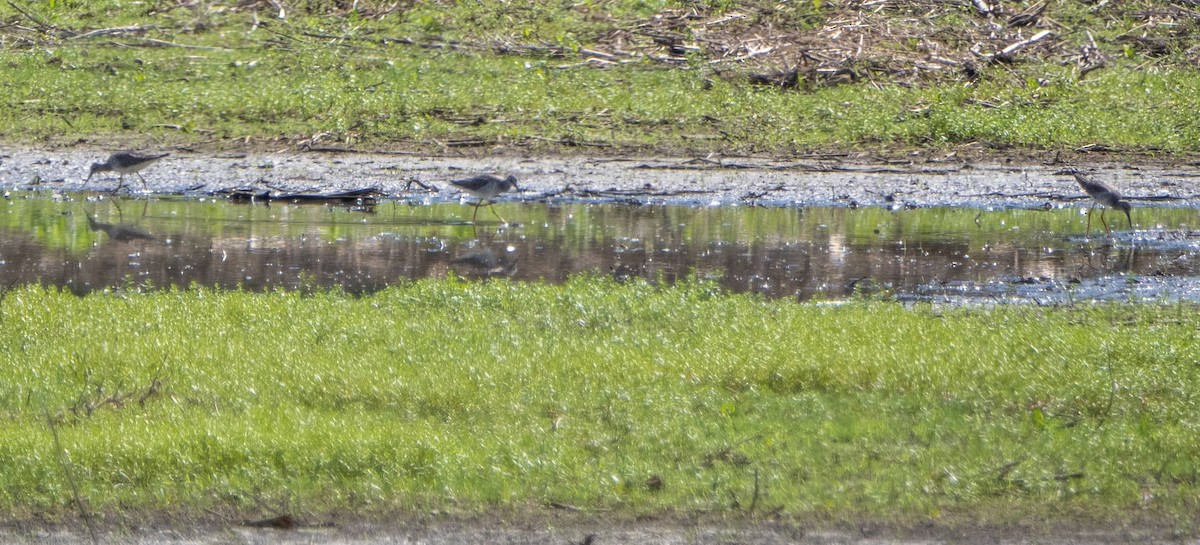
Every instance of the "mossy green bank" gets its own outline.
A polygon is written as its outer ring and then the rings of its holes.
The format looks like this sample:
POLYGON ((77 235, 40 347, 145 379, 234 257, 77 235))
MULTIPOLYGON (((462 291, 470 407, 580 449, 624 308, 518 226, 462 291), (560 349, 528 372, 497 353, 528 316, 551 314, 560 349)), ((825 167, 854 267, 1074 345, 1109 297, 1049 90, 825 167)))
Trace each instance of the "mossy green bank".
POLYGON ((330 291, 253 293, 208 290, 114 291, 81 297, 37 286, 10 289, 0 306, 0 510, 12 515, 74 511, 68 468, 90 509, 256 513, 265 505, 306 513, 441 510, 465 514, 553 505, 627 514, 684 511, 919 522, 964 515, 980 522, 1153 517, 1190 525, 1199 491, 1200 315, 1193 305, 1079 305, 1067 307, 944 308, 879 301, 804 304, 723 293, 702 281, 663 286, 580 277, 562 285, 436 280, 407 283, 361 298, 330 291))
MULTIPOLYGON (((0 140, 142 146, 276 144, 441 151, 449 149, 688 153, 720 152, 786 154, 810 151, 885 150, 981 145, 984 149, 1117 149, 1141 152, 1184 153, 1200 150, 1200 125, 1193 114, 1200 88, 1192 37, 1196 19, 1171 2, 1120 2, 1091 7, 1079 2, 1051 1, 1038 27, 1020 32, 975 12, 969 3, 941 5, 923 15, 917 2, 864 6, 851 2, 766 3, 627 1, 507 3, 390 3, 281 2, 193 3, 190 7, 121 2, 15 2, 0 5, 5 26, 0 37, 0 140), (812 63, 832 47, 849 47, 834 36, 837 26, 912 29, 908 34, 871 41, 826 70, 812 63), (1029 38, 1040 30, 1053 32, 1053 48, 1032 45, 1008 63, 987 56, 1006 44, 1029 38), (845 80, 800 81, 796 87, 754 84, 756 76, 801 68, 814 79, 837 73, 845 80), (1082 75, 1080 51, 1093 51, 1105 68, 1082 75), (824 40, 804 56, 794 50, 810 40, 824 40), (940 71, 926 68, 947 57, 957 59, 940 71), (755 49, 754 36, 776 39, 755 49)), ((1037 3, 1021 2, 1011 5, 1012 15, 1037 3)))

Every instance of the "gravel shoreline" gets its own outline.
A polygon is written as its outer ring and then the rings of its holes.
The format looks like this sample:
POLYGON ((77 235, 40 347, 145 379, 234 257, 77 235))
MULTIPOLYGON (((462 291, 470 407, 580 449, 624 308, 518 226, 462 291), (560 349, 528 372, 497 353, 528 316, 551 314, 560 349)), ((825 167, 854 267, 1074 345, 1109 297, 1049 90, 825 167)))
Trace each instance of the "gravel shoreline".
MULTIPOLYGON (((461 196, 447 181, 481 173, 516 174, 523 191, 503 196, 504 200, 592 202, 626 202, 640 204, 804 206, 966 207, 989 208, 1012 207, 1032 208, 1087 201, 1070 177, 1054 174, 1067 166, 1078 166, 1119 187, 1136 206, 1194 206, 1200 193, 1200 166, 1155 160, 1140 164, 1127 161, 1066 162, 985 158, 979 160, 914 158, 910 161, 827 157, 786 161, 758 158, 703 159, 668 157, 515 156, 511 154, 467 157, 345 152, 222 152, 204 153, 172 151, 172 155, 145 170, 146 189, 134 174, 125 178, 131 194, 205 194, 241 190, 321 193, 372 187, 393 198, 424 201, 456 200, 461 196)), ((109 191, 117 186, 117 175, 107 172, 84 185, 90 163, 105 159, 109 152, 92 148, 76 147, 51 150, 0 148, 0 184, 5 190, 70 191, 109 191)))

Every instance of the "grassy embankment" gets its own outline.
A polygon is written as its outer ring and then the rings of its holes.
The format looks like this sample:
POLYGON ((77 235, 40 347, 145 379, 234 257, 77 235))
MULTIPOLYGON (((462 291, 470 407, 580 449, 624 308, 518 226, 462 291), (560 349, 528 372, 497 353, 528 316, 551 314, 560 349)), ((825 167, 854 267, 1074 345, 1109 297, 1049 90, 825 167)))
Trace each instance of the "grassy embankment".
POLYGON ((562 286, 434 281, 406 284, 362 299, 327 292, 257 294, 203 290, 75 296, 36 288, 16 288, 3 298, 0 346, 0 510, 11 516, 70 514, 75 507, 59 454, 63 453, 91 510, 224 512, 233 517, 273 510, 305 514, 442 510, 463 514, 565 504, 591 512, 708 511, 840 520, 862 516, 904 522, 969 519, 982 522, 1157 519, 1189 529, 1200 487, 1198 315, 1193 305, 1088 305, 1058 308, 936 309, 866 301, 839 306, 791 303, 717 293, 701 283, 662 288, 581 278, 562 286), (56 450, 48 415, 62 442, 56 450))
MULTIPOLYGON (((468 513, 559 503, 631 514, 664 510, 772 513, 802 517, 988 521, 1157 518, 1189 527, 1197 494, 1197 315, 1193 306, 1120 305, 939 311, 874 301, 834 307, 715 294, 697 285, 663 290, 580 279, 566 286, 424 282, 369 296, 187 292, 71 296, 18 287, 3 298, 0 344, 0 508, 11 517, 73 511, 61 453, 91 508, 230 512, 437 509, 468 513)), ((113 1, 31 3, 2 4, 0 139, 24 142, 226 146, 242 141, 439 150, 455 146, 562 151, 574 146, 683 153, 824 151, 959 146, 1066 149, 1089 144, 1139 151, 1194 152, 1200 136, 1193 112, 1200 85, 1186 35, 1195 23, 1166 2, 1113 2, 1092 12, 1083 2, 1050 1, 1056 39, 1023 50, 1013 62, 964 61, 988 20, 965 8, 859 9, 842 2, 702 6, 696 19, 653 2, 518 5, 503 3, 426 4, 371 16, 386 3, 362 2, 359 14, 309 1, 277 20, 262 1, 256 13, 211 3, 192 10, 113 1), (813 61, 766 52, 733 63, 721 59, 749 55, 748 36, 792 33, 830 45, 837 18, 875 23, 879 13, 924 34, 863 43, 862 55, 813 61), (1081 79, 1074 57, 1090 32, 1109 64, 1081 79), (902 70, 936 43, 952 68, 902 70), (797 88, 751 84, 751 74, 772 74, 795 67, 797 88), (604 65, 584 50, 626 52, 604 65)), ((987 54, 1039 29, 1003 29, 980 50, 987 54)))
POLYGON ((333 2, 195 3, 194 7, 109 1, 16 2, 0 4, 4 26, 0 51, 0 137, 8 141, 153 145, 305 144, 437 151, 451 148, 620 151, 762 153, 940 148, 977 144, 983 149, 1069 149, 1089 145, 1133 151, 1195 152, 1200 144, 1200 126, 1194 115, 1200 90, 1194 45, 1195 13, 1168 1, 1113 2, 1102 6, 1063 0, 1051 1, 1034 26, 1010 26, 1011 17, 1034 2, 1016 4, 988 17, 963 4, 911 2, 861 6, 848 2, 705 2, 424 3, 358 2, 358 12, 337 8, 333 2), (997 62, 993 54, 1045 30, 1053 34, 997 62), (1081 75, 1098 58, 1104 67, 1081 75))

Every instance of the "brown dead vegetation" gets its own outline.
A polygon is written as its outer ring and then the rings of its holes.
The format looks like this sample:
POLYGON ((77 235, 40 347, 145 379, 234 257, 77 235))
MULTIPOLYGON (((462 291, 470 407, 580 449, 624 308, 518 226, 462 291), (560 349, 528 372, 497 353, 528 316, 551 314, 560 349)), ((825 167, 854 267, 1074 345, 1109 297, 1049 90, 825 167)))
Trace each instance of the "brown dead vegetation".
MULTIPOLYGON (((642 20, 624 20, 604 14, 604 8, 581 4, 572 7, 601 28, 577 47, 533 42, 514 36, 475 40, 372 36, 376 43, 412 44, 432 48, 489 51, 494 53, 568 59, 560 68, 636 63, 667 68, 708 68, 718 77, 786 88, 806 89, 856 82, 894 83, 916 85, 952 80, 969 82, 978 79, 984 66, 1036 61, 1075 66, 1079 78, 1108 65, 1116 53, 1143 62, 1144 66, 1177 64, 1200 65, 1200 48, 1193 36, 1200 27, 1200 3, 1141 0, 1131 2, 1044 0, 1015 2, 996 0, 853 0, 787 4, 749 0, 717 8, 706 2, 694 2, 691 8, 667 9, 642 20)), ((402 16, 413 4, 378 2, 356 7, 361 15, 376 17, 402 16)), ((259 0, 240 3, 242 9, 262 8, 285 9, 283 0, 259 0)))
POLYGON ((741 3, 737 9, 715 13, 692 10, 668 10, 638 25, 633 32, 614 32, 612 41, 595 47, 608 46, 609 56, 619 58, 625 51, 640 51, 643 58, 669 64, 710 66, 722 77, 747 78, 754 83, 804 89, 860 81, 917 84, 948 80, 975 81, 983 65, 1007 65, 1030 60, 1076 66, 1080 77, 1107 65, 1111 50, 1121 50, 1156 60, 1179 55, 1187 64, 1198 65, 1200 48, 1191 37, 1200 20, 1200 10, 1194 3, 1164 5, 1160 2, 1125 2, 1119 8, 1102 1, 1084 10, 1098 11, 1110 25, 1095 31, 1058 20, 1059 13, 1073 20, 1080 18, 1078 2, 1001 2, 994 0, 857 0, 846 2, 826 2, 810 16, 811 28, 798 28, 794 21, 783 20, 766 4, 741 3), (1098 35, 1111 33, 1110 27, 1132 22, 1136 26, 1119 33, 1110 43, 1098 42, 1098 35))
MULTIPOLYGON (((292 25, 301 15, 381 21, 403 17, 422 4, 409 1, 356 1, 242 0, 218 7, 189 0, 155 3, 150 14, 213 11, 253 14, 254 28, 267 28, 270 40, 320 42, 336 47, 380 47, 410 45, 439 50, 464 50, 565 60, 558 68, 628 64, 710 70, 715 76, 786 88, 805 89, 856 82, 917 85, 949 81, 975 81, 984 67, 1036 61, 1075 66, 1079 77, 1110 65, 1113 55, 1127 57, 1143 67, 1179 65, 1200 66, 1200 48, 1195 37, 1200 29, 1200 1, 1024 0, 859 0, 782 3, 753 0, 738 2, 691 2, 691 7, 667 9, 637 21, 605 14, 605 1, 579 3, 562 9, 575 11, 589 25, 578 45, 551 43, 512 34, 489 35, 459 28, 459 39, 435 35, 387 35, 368 31, 332 33, 292 25)), ((150 26, 74 30, 53 25, 29 9, 7 0, 24 18, 9 26, 69 40, 143 34, 150 26)), ((530 15, 514 4, 487 13, 493 17, 519 20, 530 15)))

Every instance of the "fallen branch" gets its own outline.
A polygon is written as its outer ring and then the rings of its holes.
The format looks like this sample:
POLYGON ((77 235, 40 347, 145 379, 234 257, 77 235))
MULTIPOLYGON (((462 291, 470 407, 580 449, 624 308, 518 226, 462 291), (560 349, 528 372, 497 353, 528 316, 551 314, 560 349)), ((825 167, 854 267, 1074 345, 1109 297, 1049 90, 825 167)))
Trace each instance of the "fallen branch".
POLYGON ((281 201, 297 204, 309 203, 320 204, 342 204, 364 206, 372 206, 376 204, 381 193, 378 188, 372 187, 331 193, 293 193, 279 192, 274 194, 269 191, 257 191, 249 189, 236 189, 229 192, 227 196, 232 202, 258 202, 281 201))
POLYGON ((1047 30, 1042 30, 1029 39, 1024 40, 1011 44, 992 56, 992 61, 1009 62, 1015 61, 1014 56, 1021 49, 1050 37, 1054 36, 1054 32, 1047 30))
POLYGON ((133 26, 129 27, 119 27, 99 29, 94 30, 69 37, 73 40, 90 38, 100 36, 124 35, 133 34, 138 34, 158 28, 155 26, 133 26))
POLYGON ((760 49, 754 50, 738 57, 717 59, 708 61, 708 64, 716 64, 730 62, 742 62, 763 55, 768 54, 775 50, 775 47, 766 47, 760 49))
POLYGON ((179 48, 212 51, 225 51, 223 52, 233 51, 232 49, 216 47, 185 44, 181 44, 157 39, 148 38, 136 43, 120 44, 122 45, 136 47, 174 47, 179 48))

